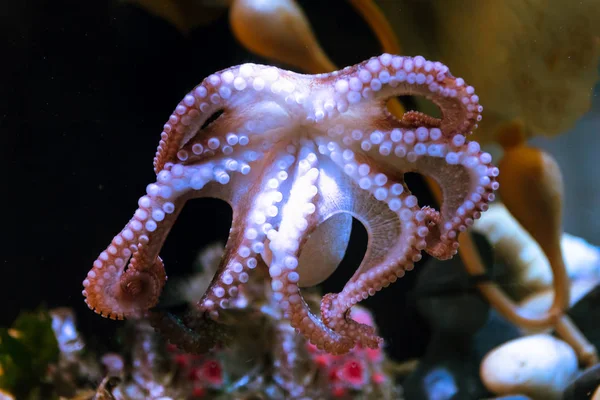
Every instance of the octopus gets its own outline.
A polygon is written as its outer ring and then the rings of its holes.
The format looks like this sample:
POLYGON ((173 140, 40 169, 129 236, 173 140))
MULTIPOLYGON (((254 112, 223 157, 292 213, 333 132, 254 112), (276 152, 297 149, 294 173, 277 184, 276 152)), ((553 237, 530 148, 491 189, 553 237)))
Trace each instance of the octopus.
POLYGON ((257 267, 267 269, 274 301, 294 329, 317 347, 333 354, 344 354, 358 344, 376 349, 382 342, 371 327, 350 318, 351 307, 393 283, 421 260, 423 251, 442 260, 457 254, 458 235, 472 225, 494 199, 499 171, 476 142, 466 140, 481 119, 482 108, 472 86, 453 76, 445 65, 422 58, 385 54, 328 74, 304 75, 270 66, 247 63, 212 74, 182 98, 164 126, 154 161, 156 181, 148 185, 131 220, 95 261, 83 283, 85 302, 97 314, 114 319, 147 317, 158 301, 167 277, 159 252, 170 230, 188 199, 210 197, 225 200, 233 210, 232 226, 220 265, 203 298, 195 306, 202 320, 186 324, 162 317, 163 330, 190 346, 207 346, 218 332, 212 328, 257 267), (334 273, 347 247, 353 217, 363 224, 368 234, 367 250, 358 268, 340 293, 323 296, 319 313, 309 309, 300 288, 316 285, 334 273), (419 203, 404 181, 404 174, 411 172, 432 178, 438 184, 444 198, 439 210, 419 203), (387 111, 386 100, 399 95, 424 96, 440 108, 440 119, 411 110, 398 119, 387 111))

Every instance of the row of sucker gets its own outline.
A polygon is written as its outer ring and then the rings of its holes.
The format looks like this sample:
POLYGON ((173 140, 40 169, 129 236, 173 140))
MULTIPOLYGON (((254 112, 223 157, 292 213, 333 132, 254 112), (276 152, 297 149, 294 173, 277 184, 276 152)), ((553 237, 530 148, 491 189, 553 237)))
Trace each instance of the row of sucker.
POLYGON ((386 53, 354 66, 326 74, 314 75, 319 80, 326 83, 327 87, 333 86, 333 93, 328 90, 321 95, 314 96, 313 107, 306 117, 309 121, 318 122, 333 119, 341 113, 345 113, 353 105, 369 102, 381 96, 386 97, 402 94, 416 94, 429 98, 443 110, 442 131, 444 135, 452 135, 458 132, 468 134, 477 128, 483 109, 473 87, 466 85, 464 79, 453 77, 446 66, 439 62, 426 61, 422 56, 411 57, 391 55, 386 53))
MULTIPOLYGON (((234 158, 222 157, 222 158, 192 167, 169 163, 157 175, 157 181, 147 186, 145 195, 140 198, 134 216, 121 232, 115 237, 107 249, 99 255, 83 284, 83 294, 89 307, 101 315, 116 319, 122 319, 129 316, 139 316, 147 309, 155 305, 166 280, 166 275, 158 253, 179 212, 183 208, 185 195, 191 191, 199 191, 212 181, 225 186, 230 182, 230 174, 237 172, 247 174, 250 170, 250 164, 242 165, 234 158), (151 278, 149 282, 142 281, 146 278, 151 278)), ((262 159, 262 153, 257 152, 252 158, 252 162, 262 159)))
POLYGON ((372 266, 346 284, 339 294, 326 296, 322 302, 321 313, 323 319, 330 328, 361 341, 365 345, 375 347, 379 341, 370 327, 358 324, 351 320, 346 319, 346 311, 354 305, 388 286, 413 268, 414 263, 420 261, 421 257, 420 251, 426 247, 425 239, 428 233, 426 214, 419 208, 417 198, 409 192, 405 185, 392 179, 361 160, 362 155, 341 147, 337 142, 322 138, 317 141, 319 153, 329 157, 355 182, 357 186, 371 194, 376 201, 385 202, 391 211, 397 214, 401 227, 403 240, 389 255, 383 263, 372 266))
POLYGON ((318 348, 324 349, 332 354, 339 354, 347 352, 356 343, 351 338, 338 334, 324 325, 322 321, 311 312, 302 297, 298 285, 300 277, 297 271, 299 254, 301 250, 301 245, 306 238, 309 231, 317 225, 314 216, 316 210, 315 199, 318 194, 317 181, 319 177, 318 158, 311 143, 304 143, 299 152, 297 166, 293 183, 290 191, 288 200, 282 210, 282 217, 279 228, 270 238, 269 246, 272 256, 269 271, 274 300, 278 302, 285 315, 289 319, 292 326, 318 348))
POLYGON ((221 152, 226 155, 231 152, 231 147, 237 144, 244 145, 250 141, 249 136, 260 134, 272 128, 267 120, 256 119, 246 121, 241 132, 226 132, 223 137, 210 136, 189 144, 188 148, 182 149, 210 117, 219 111, 243 103, 247 96, 252 96, 248 99, 272 96, 277 97, 283 105, 301 107, 307 97, 305 89, 295 85, 289 77, 295 74, 288 72, 284 75, 278 68, 248 63, 227 69, 209 76, 185 96, 175 109, 164 126, 154 161, 155 173, 161 171, 167 162, 176 158, 182 161, 191 161, 201 158, 207 158, 214 154, 221 152))
POLYGON ((280 186, 287 180, 289 171, 295 160, 296 147, 290 144, 274 157, 271 168, 263 173, 260 189, 252 199, 250 208, 241 226, 242 231, 241 238, 234 249, 226 255, 225 266, 202 299, 200 305, 200 310, 208 313, 212 319, 216 320, 219 316, 218 309, 226 309, 230 298, 234 298, 238 294, 238 285, 248 283, 249 275, 257 265, 257 258, 263 253, 265 240, 275 233, 275 221, 280 211, 280 205, 284 199, 280 186))
MULTIPOLYGON (((395 128, 391 130, 378 130, 364 131, 360 129, 346 130, 341 124, 328 129, 328 136, 335 141, 343 143, 345 149, 341 151, 342 156, 353 157, 354 151, 351 149, 361 150, 375 160, 390 157, 406 161, 406 172, 419 169, 418 161, 430 158, 439 159, 449 166, 460 166, 470 171, 472 184, 461 203, 448 220, 442 220, 440 240, 445 243, 453 252, 447 256, 455 255, 458 245, 457 238, 459 232, 464 232, 481 214, 495 198, 494 192, 500 186, 496 179, 499 174, 499 169, 491 164, 491 154, 481 151, 478 142, 468 142, 463 134, 457 133, 449 140, 444 138, 439 128, 419 127, 415 129, 395 128)), ((364 177, 359 183, 361 187, 367 189, 373 181, 364 177)), ((385 199, 385 191, 381 189, 373 195, 379 200, 385 199)), ((385 179, 382 173, 379 179, 385 179)))

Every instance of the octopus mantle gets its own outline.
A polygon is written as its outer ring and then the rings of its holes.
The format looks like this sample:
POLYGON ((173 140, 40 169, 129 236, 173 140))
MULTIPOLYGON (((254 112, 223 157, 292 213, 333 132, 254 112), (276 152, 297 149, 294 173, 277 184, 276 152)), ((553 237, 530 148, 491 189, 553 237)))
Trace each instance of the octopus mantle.
POLYGON ((268 66, 249 64, 233 67, 209 76, 182 99, 164 127, 154 162, 157 181, 148 185, 133 217, 95 262, 83 283, 86 302, 96 313, 115 319, 144 316, 157 302, 167 276, 159 252, 168 233, 188 198, 215 197, 227 201, 234 211, 230 236, 218 272, 197 307, 207 322, 218 320, 220 310, 227 308, 259 263, 267 263, 274 298, 293 327, 318 347, 334 354, 346 353, 357 343, 374 348, 381 343, 372 328, 351 319, 348 312, 352 306, 402 277, 420 258, 423 250, 438 258, 451 258, 458 250, 457 234, 467 229, 494 198, 498 169, 491 165, 491 157, 475 142, 466 142, 466 136, 477 127, 482 109, 472 87, 450 74, 447 66, 418 57, 383 55, 330 74, 304 75, 268 66), (345 252, 351 225, 352 216, 363 222, 369 235, 368 248, 360 266, 340 293, 326 295, 322 300, 320 318, 310 311, 298 288, 318 284, 334 271, 345 252), (404 182, 404 173, 413 171, 435 179, 441 188, 444 200, 439 211, 419 204, 404 182), (426 97, 441 108, 441 120, 416 112, 406 112, 400 121, 387 112, 385 105, 390 96, 417 95, 426 97))

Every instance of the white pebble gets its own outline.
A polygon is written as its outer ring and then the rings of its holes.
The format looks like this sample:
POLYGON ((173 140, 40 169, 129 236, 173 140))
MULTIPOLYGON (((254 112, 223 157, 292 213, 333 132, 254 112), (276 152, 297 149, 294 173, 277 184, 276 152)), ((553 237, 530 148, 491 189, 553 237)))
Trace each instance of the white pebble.
POLYGON ((536 399, 561 399, 562 392, 577 372, 577 357, 573 349, 566 343, 547 334, 541 334, 511 340, 488 353, 482 362, 480 369, 480 375, 483 382, 490 391, 500 395, 517 394, 524 394, 536 399))

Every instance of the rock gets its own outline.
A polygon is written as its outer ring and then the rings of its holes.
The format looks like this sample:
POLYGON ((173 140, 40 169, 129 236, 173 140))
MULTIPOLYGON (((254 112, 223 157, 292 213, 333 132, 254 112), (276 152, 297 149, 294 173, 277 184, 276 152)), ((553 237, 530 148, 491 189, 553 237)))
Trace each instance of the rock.
POLYGON ((577 357, 573 349, 564 342, 549 335, 540 334, 520 338, 506 343, 491 351, 484 359, 480 368, 480 375, 483 382, 489 390, 499 395, 524 394, 535 400, 544 400, 559 399, 564 389, 577 372, 577 357))
POLYGON ((471 338, 467 337, 465 341, 445 335, 439 334, 434 336, 424 356, 420 361, 417 367, 402 383, 403 388, 406 399, 440 400, 463 399, 480 399, 490 394, 480 381, 477 373, 479 362, 473 351, 471 338))
POLYGON ((595 279, 600 280, 600 248, 589 243, 585 239, 565 233, 563 233, 561 244, 562 251, 564 255, 566 269, 569 276, 572 280, 581 279, 595 279))
POLYGON ((600 364, 597 364, 580 373, 577 377, 570 382, 563 395, 562 400, 578 400, 595 399, 592 394, 595 392, 600 384, 600 364))
POLYGON ((10 394, 6 392, 1 389, 0 390, 0 400, 15 400, 15 398, 10 394))
POLYGON ((507 342, 521 337, 522 335, 521 331, 513 324, 509 322, 495 310, 492 309, 485 324, 473 337, 473 346, 479 362, 491 351, 495 348, 507 342))
MULTIPOLYGON (((482 218, 475 222, 473 229, 485 236, 493 246, 496 260, 500 270, 505 271, 497 277, 509 295, 519 300, 533 293, 552 288, 553 275, 548 260, 539 245, 508 211, 503 204, 497 203, 492 205, 482 218)), ((581 238, 563 232, 561 239, 561 247, 565 260, 565 266, 570 279, 600 280, 600 249, 581 238)))
MULTIPOLYGON (((552 304, 554 297, 554 289, 546 289, 540 292, 532 294, 519 303, 519 306, 525 314, 534 317, 545 314, 552 304)), ((571 283, 570 298, 570 305, 573 306, 583 299, 587 294, 591 292, 600 281, 595 279, 579 279, 571 283)))
MULTIPOLYGON (((433 331, 459 336, 464 335, 472 335, 482 327, 487 320, 490 307, 474 286, 472 279, 465 269, 459 257, 455 257, 451 260, 441 261, 433 258, 428 261, 418 277, 414 291, 418 311, 427 321, 433 331)), ((481 235, 473 235, 474 239, 485 264, 489 271, 492 267, 493 260, 490 246, 481 235)))
MULTIPOLYGON (((451 260, 445 261, 430 259, 421 271, 414 289, 414 296, 419 313, 427 322, 433 332, 425 354, 419 361, 417 368, 402 382, 406 399, 446 400, 455 399, 477 399, 490 395, 478 377, 478 370, 481 357, 474 345, 474 336, 488 321, 490 306, 480 295, 474 285, 473 280, 466 271, 459 257, 455 257, 451 260)), ((492 256, 490 247, 480 234, 473 237, 488 271, 492 269, 492 256)))
POLYGON ((473 229, 484 235, 493 246, 496 260, 504 273, 497 277, 505 290, 512 297, 519 299, 528 294, 552 286, 552 273, 548 262, 542 250, 538 244, 510 213, 503 204, 497 203, 491 205, 483 217, 475 222, 473 229))

